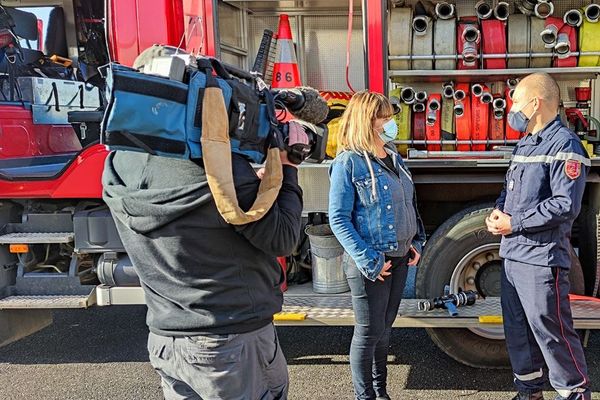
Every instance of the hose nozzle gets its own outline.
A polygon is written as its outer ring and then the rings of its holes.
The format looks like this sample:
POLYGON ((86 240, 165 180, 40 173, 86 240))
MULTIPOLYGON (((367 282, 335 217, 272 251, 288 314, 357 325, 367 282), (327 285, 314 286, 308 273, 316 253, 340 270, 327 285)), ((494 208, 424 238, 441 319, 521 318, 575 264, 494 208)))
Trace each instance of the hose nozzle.
POLYGON ((517 78, 511 78, 507 79, 506 83, 508 87, 508 88, 513 89, 518 85, 519 81, 519 79, 517 78))
POLYGON ((422 103, 426 102, 428 96, 426 91, 419 91, 415 93, 415 98, 417 102, 422 103))
POLYGON ((493 95, 492 94, 488 92, 484 92, 480 97, 480 101, 484 104, 488 104, 492 103, 493 99, 493 95))
POLYGON ((463 32, 462 37, 464 41, 474 43, 478 43, 480 39, 480 31, 476 27, 472 25, 469 25, 465 27, 463 32))
POLYGON ((420 36, 425 35, 429 27, 431 19, 429 16, 425 15, 422 15, 414 17, 412 24, 413 29, 415 33, 415 35, 420 36))
POLYGON ((435 13, 438 18, 444 20, 449 19, 453 17, 455 12, 455 5, 447 2, 441 2, 436 4, 435 9, 435 13))
POLYGON ((540 34, 541 38, 544 43, 545 48, 554 48, 556 44, 557 41, 558 29, 556 25, 548 25, 540 34))
POLYGON ((425 104, 423 103, 415 103, 412 105, 413 111, 414 112, 424 112, 426 108, 425 104))
POLYGON ((466 95, 465 91, 461 89, 462 90, 455 90, 454 93, 454 100, 459 101, 461 101, 465 99, 466 95))
POLYGON ((573 9, 566 12, 563 19, 564 23, 565 23, 573 27, 578 27, 582 24, 583 20, 583 15, 580 10, 576 9, 573 9))
POLYGON ((401 100, 406 104, 413 104, 415 101, 415 92, 413 88, 411 87, 403 87, 401 91, 400 96, 401 100))
POLYGON ((501 21, 505 21, 508 19, 509 15, 509 9, 510 11, 509 4, 506 2, 502 1, 498 3, 494 9, 494 15, 497 19, 501 21))
POLYGON ((460 117, 464 115, 464 105, 461 103, 457 103, 459 104, 455 104, 454 108, 454 112, 455 116, 460 117))
POLYGON ((444 98, 453 98, 454 94, 454 87, 450 84, 446 84, 445 86, 444 84, 442 91, 444 98))
POLYGON ((483 86, 480 84, 474 84, 473 86, 472 84, 471 90, 472 94, 476 97, 481 97, 484 91, 483 86))
POLYGON ((540 0, 535 6, 534 8, 534 12, 537 17, 542 19, 546 19, 554 13, 554 4, 551 2, 547 0, 540 0))
POLYGON ((491 18, 491 17, 493 13, 493 9, 490 3, 486 0, 481 0, 475 5, 476 13, 477 17, 482 20, 488 19, 491 18))
POLYGON ((586 6, 584 11, 587 21, 591 23, 597 23, 600 17, 600 5, 596 4, 588 4, 590 5, 586 6))
POLYGON ((554 48, 558 58, 561 59, 568 58, 571 48, 571 44, 569 39, 569 35, 566 33, 559 33, 556 44, 554 48))

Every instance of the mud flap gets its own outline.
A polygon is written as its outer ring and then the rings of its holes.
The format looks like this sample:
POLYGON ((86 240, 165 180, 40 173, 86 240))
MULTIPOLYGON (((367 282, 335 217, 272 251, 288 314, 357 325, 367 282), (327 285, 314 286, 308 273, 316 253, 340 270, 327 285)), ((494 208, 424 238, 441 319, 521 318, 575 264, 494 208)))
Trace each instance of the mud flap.
POLYGON ((7 310, 0 310, 0 347, 4 346, 21 339, 38 331, 52 324, 53 320, 53 315, 52 310, 46 309, 31 309, 29 310, 17 309, 7 310))

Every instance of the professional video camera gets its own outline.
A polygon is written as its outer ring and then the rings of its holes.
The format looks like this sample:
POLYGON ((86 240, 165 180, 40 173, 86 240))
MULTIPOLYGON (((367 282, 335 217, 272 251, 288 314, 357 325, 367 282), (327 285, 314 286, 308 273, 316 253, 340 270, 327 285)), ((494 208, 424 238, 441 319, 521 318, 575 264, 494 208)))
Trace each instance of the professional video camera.
POLYGON ((321 162, 325 157, 327 134, 326 126, 321 124, 328 114, 327 104, 315 89, 304 87, 282 90, 271 90, 257 75, 223 63, 213 58, 203 57, 194 58, 170 46, 153 46, 142 53, 131 68, 113 64, 107 70, 107 83, 109 103, 103 124, 105 144, 112 148, 147 152, 157 155, 193 159, 202 157, 202 105, 205 89, 211 85, 220 88, 223 94, 227 115, 231 151, 243 155, 255 164, 264 162, 269 149, 276 147, 288 151, 290 161, 298 164, 303 161, 321 162), (303 135, 298 135, 298 125, 309 139, 302 140, 303 135), (288 112, 297 120, 286 121, 288 112))

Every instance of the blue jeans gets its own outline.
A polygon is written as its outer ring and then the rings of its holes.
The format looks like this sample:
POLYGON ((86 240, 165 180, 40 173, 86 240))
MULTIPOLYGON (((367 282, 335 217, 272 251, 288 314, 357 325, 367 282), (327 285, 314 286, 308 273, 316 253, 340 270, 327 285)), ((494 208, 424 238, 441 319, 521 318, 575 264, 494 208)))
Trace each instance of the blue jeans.
POLYGON ((382 282, 377 279, 374 283, 362 275, 350 257, 344 253, 344 268, 351 292, 355 321, 354 331, 350 351, 350 362, 355 395, 357 400, 369 400, 386 396, 387 364, 391 328, 397 314, 407 277, 407 265, 408 257, 389 258, 392 262, 391 274, 382 282))

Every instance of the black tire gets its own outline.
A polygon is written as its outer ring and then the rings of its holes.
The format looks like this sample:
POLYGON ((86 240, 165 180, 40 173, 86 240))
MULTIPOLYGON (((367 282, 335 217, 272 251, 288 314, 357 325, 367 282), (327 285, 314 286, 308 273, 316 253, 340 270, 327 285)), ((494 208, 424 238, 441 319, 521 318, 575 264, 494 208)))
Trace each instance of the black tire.
MULTIPOLYGON (((416 277, 416 293, 418 298, 429 298, 440 296, 444 290, 444 286, 449 283, 454 269, 465 254, 483 244, 500 242, 500 237, 493 235, 487 231, 485 224, 485 218, 493 210, 492 206, 487 204, 472 207, 461 211, 443 223, 436 231, 428 241, 416 277)), ((467 329, 456 329, 446 328, 434 329, 428 328, 427 332, 436 345, 449 356, 466 365, 479 368, 506 368, 510 365, 504 341, 486 338, 482 337, 467 329)))
MULTIPOLYGON (((462 258, 470 251, 482 245, 492 243, 499 243, 501 238, 490 234, 486 229, 485 218, 493 209, 492 204, 481 204, 461 211, 450 218, 441 225, 428 241, 416 278, 416 293, 418 298, 430 298, 442 295, 445 286, 449 283, 454 269, 462 258)), ((495 369, 504 368, 509 368, 510 364, 504 340, 485 338, 467 329, 434 328, 427 328, 427 332, 436 345, 449 356, 462 363, 471 367, 495 369)), ((583 289, 583 274, 581 265, 572 248, 573 261, 570 274, 571 286, 571 293, 581 293, 583 289)))

